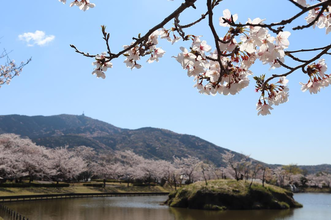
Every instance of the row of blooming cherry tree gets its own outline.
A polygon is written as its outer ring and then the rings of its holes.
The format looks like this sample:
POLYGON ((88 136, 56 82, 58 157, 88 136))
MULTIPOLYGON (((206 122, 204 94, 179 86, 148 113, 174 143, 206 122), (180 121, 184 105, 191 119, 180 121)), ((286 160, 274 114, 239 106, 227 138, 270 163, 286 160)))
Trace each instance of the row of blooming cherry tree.
MULTIPOLYGON (((221 4, 222 0, 206 0, 205 14, 200 15, 194 20, 194 15, 191 11, 192 22, 188 24, 180 24, 180 16, 188 9, 192 7, 196 9, 196 0, 185 0, 179 7, 161 22, 153 27, 146 33, 133 38, 133 43, 124 46, 123 50, 116 52, 111 50, 109 39, 110 35, 106 30, 105 26, 101 26, 106 52, 95 55, 78 50, 76 46, 70 45, 78 53, 94 59, 95 70, 91 73, 104 79, 106 70, 113 66, 112 60, 123 56, 126 67, 140 69, 142 57, 148 56, 147 62, 152 63, 159 60, 166 52, 158 46, 159 39, 165 39, 173 44, 181 40, 193 42, 189 48, 180 47, 181 52, 175 57, 189 77, 194 77, 195 86, 200 93, 211 95, 221 94, 226 95, 234 95, 239 93, 243 88, 247 87, 250 81, 249 76, 254 74, 249 68, 257 61, 270 66, 271 70, 278 68, 282 68, 283 74, 257 75, 253 77, 256 82, 256 91, 261 94, 257 104, 258 115, 268 115, 274 106, 287 102, 289 94, 288 81, 286 77, 295 72, 300 71, 307 75, 307 82, 301 83, 303 92, 308 90, 313 95, 331 84, 331 74, 326 74, 327 66, 324 57, 331 55, 331 44, 321 45, 317 48, 301 48, 293 50, 288 49, 290 44, 288 39, 292 31, 297 32, 302 29, 318 27, 325 30, 327 35, 331 30, 331 0, 312 0, 312 5, 307 4, 306 0, 289 0, 288 2, 297 8, 292 17, 284 18, 278 22, 269 23, 263 18, 248 19, 245 23, 237 22, 238 14, 233 14, 227 9, 223 11, 223 16, 218 17, 218 25, 222 28, 227 28, 227 32, 224 36, 219 35, 215 26, 214 12, 216 7, 221 4), (193 34, 187 34, 195 24, 205 21, 214 40, 212 47, 200 37, 201 33, 193 34), (300 19, 305 14, 305 24, 293 27, 292 22, 300 19), (303 54, 310 53, 310 58, 301 58, 303 54), (174 26, 166 28, 172 20, 174 26), (289 61, 296 64, 289 64, 289 61)), ((88 0, 74 0, 69 6, 77 6, 84 11, 96 6, 88 0)), ((67 0, 58 0, 65 4, 67 0)))
POLYGON ((311 175, 305 176, 299 173, 280 168, 274 169, 270 169, 262 164, 252 161, 247 155, 235 160, 235 155, 229 152, 225 152, 222 156, 226 167, 217 167, 209 162, 204 162, 197 158, 189 156, 185 158, 174 157, 172 162, 161 160, 146 159, 130 151, 117 152, 106 154, 98 154, 91 148, 82 146, 69 149, 65 147, 50 149, 35 144, 29 139, 23 138, 14 134, 2 134, 0 137, 0 176, 3 180, 13 180, 20 181, 27 178, 31 181, 36 180, 50 180, 58 182, 63 181, 69 182, 74 181, 87 181, 90 179, 114 179, 120 181, 125 181, 129 184, 138 181, 149 184, 151 183, 166 184, 175 188, 179 185, 185 183, 192 183, 198 181, 205 181, 207 186, 209 180, 227 178, 249 181, 267 182, 276 184, 282 186, 292 184, 308 186, 326 186, 330 187, 331 179, 331 174, 319 173, 319 175, 311 175))

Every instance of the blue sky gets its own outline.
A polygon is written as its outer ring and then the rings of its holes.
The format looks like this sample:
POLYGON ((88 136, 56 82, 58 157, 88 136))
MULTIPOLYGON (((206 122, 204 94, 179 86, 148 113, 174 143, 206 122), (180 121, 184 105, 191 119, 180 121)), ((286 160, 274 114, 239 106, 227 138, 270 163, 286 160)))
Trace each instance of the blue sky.
MULTIPOLYGON (((1 29, 1 47, 11 51, 10 57, 18 62, 32 58, 32 62, 25 67, 21 75, 13 80, 9 86, 5 85, 0 90, 2 100, 0 115, 14 114, 33 115, 81 114, 110 123, 118 127, 133 129, 144 127, 165 128, 179 133, 196 135, 219 146, 250 155, 254 158, 268 163, 295 164, 314 164, 331 163, 331 151, 329 137, 331 130, 329 113, 331 109, 330 100, 331 88, 324 89, 317 95, 301 92, 299 82, 308 82, 308 77, 297 71, 289 77, 290 98, 289 102, 275 107, 271 115, 265 117, 257 116, 255 105, 259 97, 254 91, 254 81, 237 96, 208 96, 199 94, 194 87, 193 79, 188 77, 185 72, 172 56, 178 56, 180 46, 189 47, 187 43, 179 42, 173 45, 166 41, 161 41, 160 46, 167 52, 159 63, 147 64, 144 59, 140 63, 144 66, 139 70, 131 70, 125 67, 123 56, 113 62, 114 67, 106 72, 106 80, 99 79, 91 74, 93 70, 92 60, 75 53, 69 45, 74 44, 81 50, 95 54, 106 51, 102 38, 100 25, 106 25, 111 35, 111 49, 115 52, 121 50, 123 45, 130 44, 133 37, 146 32, 181 4, 180 0, 171 1, 163 0, 138 0, 116 1, 94 0, 96 7, 85 12, 81 11, 76 7, 70 8, 68 3, 64 5, 56 0, 36 0, 32 1, 18 0, 3 2, 1 29), (20 39, 19 35, 26 33, 35 33, 41 30, 50 41, 43 45, 32 45, 20 39)), ((224 9, 228 8, 233 13, 237 13, 241 22, 245 22, 249 18, 266 18, 269 23, 287 18, 297 9, 287 0, 253 0, 249 1, 237 0, 224 0, 215 10, 215 22, 221 16, 224 9)), ((330 45, 330 34, 325 36, 325 30, 312 29, 294 32, 290 37, 290 50, 330 45)), ((206 10, 205 1, 200 0, 197 4, 198 10, 190 9, 180 18, 183 23, 199 17, 206 10)), ((203 39, 213 46, 210 31, 204 22, 186 32, 197 35, 203 35, 203 39)), ((283 73, 285 69, 278 69, 273 71, 257 62, 251 69, 255 75, 278 73, 283 73)), ((304 15, 294 24, 305 24, 304 15)), ((225 33, 225 29, 217 26, 219 33, 225 33)), ((329 64, 330 57, 324 57, 329 64)))

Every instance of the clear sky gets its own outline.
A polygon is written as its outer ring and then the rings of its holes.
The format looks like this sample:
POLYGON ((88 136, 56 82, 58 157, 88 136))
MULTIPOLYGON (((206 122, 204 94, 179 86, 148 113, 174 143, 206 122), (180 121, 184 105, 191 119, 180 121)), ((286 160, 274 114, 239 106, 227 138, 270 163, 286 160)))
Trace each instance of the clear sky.
MULTIPOLYGON (((178 56, 180 46, 189 47, 187 43, 179 42, 173 45, 163 39, 159 45, 167 52, 159 63, 147 64, 144 58, 140 63, 144 66, 139 70, 131 70, 125 66, 123 57, 113 61, 114 67, 106 72, 107 76, 105 80, 99 79, 91 74, 93 70, 92 59, 77 54, 69 45, 74 44, 81 50, 94 54, 104 52, 106 48, 102 39, 100 25, 106 25, 111 35, 111 49, 115 52, 121 50, 123 45, 130 44, 133 37, 146 32, 181 4, 181 0, 170 1, 164 0, 132 0, 120 1, 92 0, 96 7, 85 12, 81 11, 77 7, 69 8, 69 2, 65 5, 56 0, 2 1, 2 20, 0 24, 1 47, 11 52, 10 57, 18 62, 32 58, 32 62, 25 67, 21 75, 13 80, 9 86, 5 85, 0 89, 1 98, 0 115, 17 114, 32 116, 36 115, 81 114, 104 121, 122 128, 136 129, 142 127, 152 127, 168 129, 179 133, 195 135, 227 149, 251 155, 251 157, 268 163, 309 165, 327 163, 331 164, 330 129, 330 100, 331 88, 324 89, 317 95, 301 92, 299 82, 308 82, 308 77, 297 71, 289 77, 290 98, 289 102, 275 107, 270 116, 257 116, 256 105, 259 95, 254 90, 254 82, 251 80, 250 86, 234 96, 210 96, 199 94, 194 87, 193 78, 187 77, 186 72, 172 56, 178 56), (28 36, 38 36, 38 40, 23 41, 28 36)), ((237 13, 241 22, 246 22, 248 18, 267 18, 266 22, 273 22, 290 17, 297 10, 288 0, 253 0, 249 1, 239 0, 224 0, 215 10, 215 23, 227 7, 233 13, 237 13)), ((331 35, 325 35, 325 29, 312 29, 292 32, 289 50, 324 46, 330 43, 331 35)), ((190 9, 180 18, 183 23, 199 17, 206 10, 205 1, 199 0, 197 4, 198 10, 190 9)), ((202 35, 205 40, 215 48, 206 22, 186 31, 191 34, 202 35)), ((278 73, 284 73, 284 69, 269 71, 269 67, 263 66, 258 62, 251 69, 256 75, 278 73)), ((294 24, 305 24, 304 15, 294 24)), ((225 33, 225 28, 217 26, 218 33, 225 33)), ((331 65, 330 55, 324 59, 331 65)))

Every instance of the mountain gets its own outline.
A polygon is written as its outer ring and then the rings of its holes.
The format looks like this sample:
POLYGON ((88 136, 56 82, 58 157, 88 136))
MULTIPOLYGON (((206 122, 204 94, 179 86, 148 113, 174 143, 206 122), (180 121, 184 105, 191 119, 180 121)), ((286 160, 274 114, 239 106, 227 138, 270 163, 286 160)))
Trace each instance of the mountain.
MULTIPOLYGON (((131 150, 145 158, 156 159, 172 160, 174 156, 181 157, 192 156, 197 157, 202 160, 208 160, 219 166, 224 165, 222 161, 221 155, 225 150, 229 150, 215 145, 207 141, 195 136, 184 134, 179 134, 168 130, 148 127, 132 130, 119 128, 113 125, 82 115, 69 115, 64 114, 53 116, 34 116, 12 115, 0 116, 0 134, 5 133, 13 133, 21 135, 23 137, 28 137, 38 144, 51 148, 68 145, 70 147, 81 146, 83 145, 94 148, 97 152, 111 152, 119 150, 131 150)), ((319 171, 325 171, 331 173, 331 165, 326 164, 314 166, 298 166, 310 173, 315 173, 319 171)), ((231 151, 238 159, 241 154, 231 151)), ((271 167, 282 166, 280 165, 267 165, 271 167)))
MULTIPOLYGON (((0 133, 14 133, 32 139, 36 144, 45 146, 51 148, 67 145, 71 147, 84 145, 93 148, 99 152, 110 152, 120 150, 131 150, 140 155, 146 158, 157 159, 172 160, 174 156, 180 157, 193 156, 197 157, 203 160, 211 161, 217 165, 222 165, 222 160, 221 155, 226 149, 222 148, 200 138, 192 135, 180 134, 167 130, 148 127, 133 130, 127 129, 122 129, 107 123, 84 116, 68 115, 63 114, 54 116, 32 116, 12 115, 0 116, 0 133)), ((241 154, 232 151, 239 158, 241 154)))

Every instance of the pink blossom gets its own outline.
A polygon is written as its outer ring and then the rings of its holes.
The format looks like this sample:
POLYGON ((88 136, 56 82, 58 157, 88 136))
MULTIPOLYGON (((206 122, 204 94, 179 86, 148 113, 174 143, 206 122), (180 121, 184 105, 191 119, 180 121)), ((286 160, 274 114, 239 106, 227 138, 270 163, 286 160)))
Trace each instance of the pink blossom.
POLYGON ((238 18, 238 15, 237 14, 233 15, 231 15, 231 12, 227 9, 226 8, 223 12, 223 17, 220 17, 219 20, 219 25, 223 27, 229 27, 230 25, 224 21, 224 19, 231 22, 235 22, 238 18))
POLYGON ((290 32, 286 31, 282 32, 281 32, 277 35, 276 39, 276 43, 284 48, 288 48, 289 44, 288 38, 291 34, 290 32))
POLYGON ((273 109, 270 105, 266 104, 266 103, 265 101, 263 105, 260 101, 257 104, 257 108, 256 108, 258 111, 258 115, 260 115, 264 116, 272 113, 269 111, 273 109))
POLYGON ((151 54, 151 57, 146 61, 149 63, 153 63, 151 62, 157 61, 158 63, 159 59, 160 58, 165 54, 165 51, 160 48, 155 48, 151 54))
POLYGON ((94 3, 90 3, 89 0, 82 0, 84 1, 80 1, 83 3, 79 6, 80 10, 81 10, 85 11, 89 9, 90 8, 94 8, 95 6, 95 4, 94 3))
POLYGON ((294 0, 294 2, 296 2, 302 6, 306 7, 307 6, 306 1, 307 0, 294 0))

